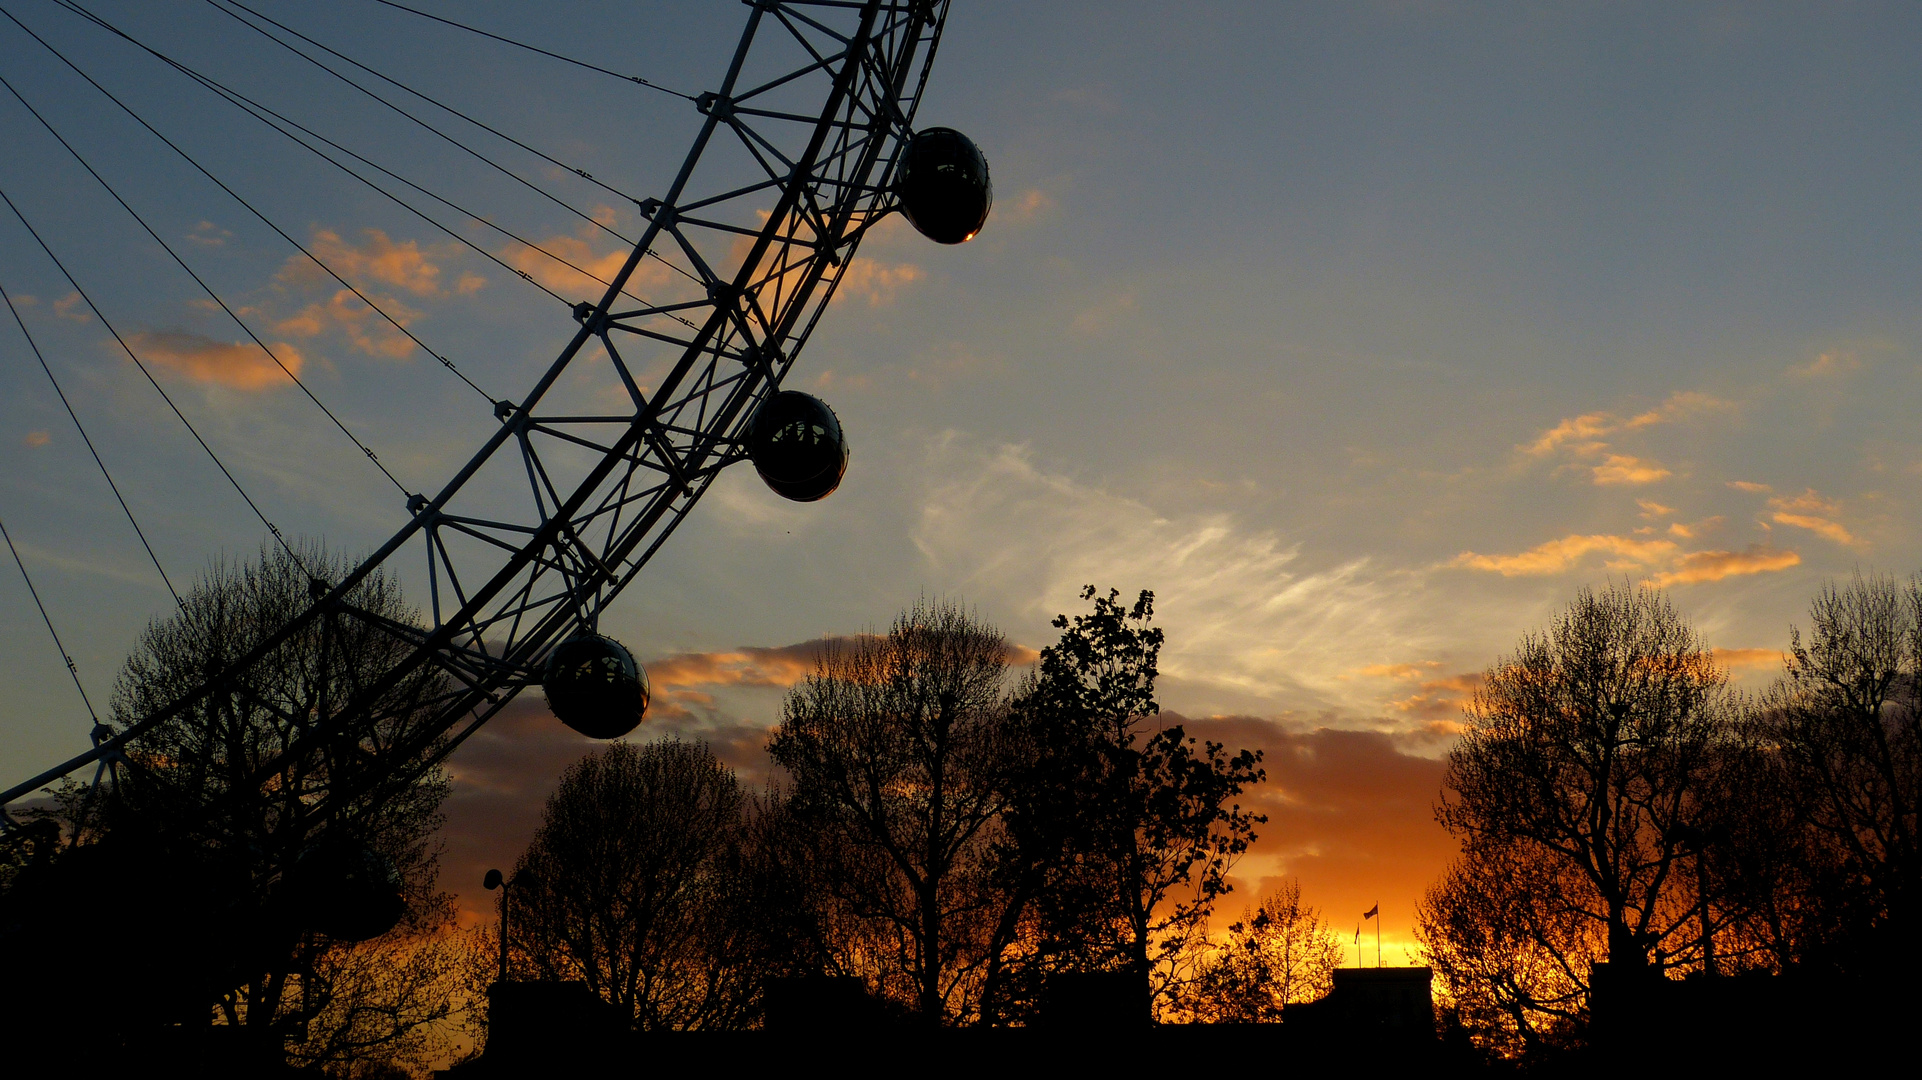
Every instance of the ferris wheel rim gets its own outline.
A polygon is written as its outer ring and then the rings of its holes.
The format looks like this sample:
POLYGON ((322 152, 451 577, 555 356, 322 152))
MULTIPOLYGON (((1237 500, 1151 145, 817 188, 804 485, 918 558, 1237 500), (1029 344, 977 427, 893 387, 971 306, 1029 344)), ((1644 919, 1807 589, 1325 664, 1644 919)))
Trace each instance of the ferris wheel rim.
MULTIPOLYGON (((642 205, 649 223, 597 306, 576 314, 579 324, 568 345, 518 405, 497 402, 499 425, 470 460, 430 499, 416 493, 408 499, 409 518, 390 539, 336 583, 330 583, 300 615, 192 692, 101 740, 88 751, 0 793, 0 827, 18 828, 5 807, 53 781, 91 765, 122 759, 141 734, 183 713, 208 696, 235 687, 238 677, 315 620, 342 612, 350 590, 383 567, 442 515, 447 505, 510 440, 524 437, 534 421, 534 407, 583 348, 629 314, 614 308, 636 266, 673 227, 677 203, 715 132, 739 122, 728 105, 763 17, 813 5, 806 0, 756 0, 720 91, 700 95, 701 129, 666 196, 642 205)), ((883 186, 867 184, 877 167, 886 177, 918 107, 946 16, 947 2, 869 0, 861 6, 861 27, 854 40, 867 45, 873 22, 883 12, 908 17, 910 44, 924 47, 917 60, 912 52, 888 72, 892 84, 882 100, 891 114, 861 153, 856 177, 836 182, 852 194, 843 205, 850 208, 865 196, 870 213, 828 249, 815 251, 797 291, 826 287, 819 299, 786 305, 774 343, 793 341, 792 349, 771 348, 711 419, 703 432, 721 432, 751 415, 756 385, 776 393, 841 280, 821 273, 824 262, 844 265, 871 224, 891 209, 883 186), (900 108, 899 93, 919 73, 909 109, 900 108), (881 159, 888 138, 896 144, 881 159)), ((523 636, 519 660, 502 655, 499 662, 518 669, 513 677, 496 677, 484 695, 488 705, 468 710, 469 723, 444 723, 432 737, 442 743, 421 765, 430 769, 530 685, 540 654, 563 638, 567 625, 588 625, 636 576, 697 503, 723 467, 744 459, 736 445, 727 458, 675 492, 666 489, 642 512, 663 523, 658 532, 633 532, 621 557, 646 544, 639 558, 617 574, 609 570, 592 597, 594 606, 555 604, 545 617, 547 631, 523 636)), ((563 508, 575 513, 593 494, 593 483, 582 481, 570 502, 556 507, 546 534, 530 536, 519 552, 450 621, 442 621, 419 641, 405 671, 428 662, 436 641, 449 645, 476 607, 512 583, 505 575, 533 560, 562 528, 563 508)), ((753 286, 752 273, 799 203, 808 177, 794 167, 767 222, 728 286, 743 295, 753 286)), ((705 325, 653 397, 652 415, 658 415, 704 350, 702 344, 740 313, 717 302, 705 325)), ((833 120, 867 59, 850 43, 805 157, 812 161, 834 126, 833 120)), ((604 478, 620 455, 647 438, 641 428, 650 411, 645 405, 589 477, 604 478)), ((697 210, 715 201, 691 203, 697 210)))

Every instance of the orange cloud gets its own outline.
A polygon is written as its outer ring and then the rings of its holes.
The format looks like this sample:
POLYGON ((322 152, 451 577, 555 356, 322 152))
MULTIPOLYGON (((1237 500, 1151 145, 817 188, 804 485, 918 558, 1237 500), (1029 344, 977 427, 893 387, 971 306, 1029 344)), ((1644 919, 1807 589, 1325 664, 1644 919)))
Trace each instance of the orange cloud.
MULTIPOLYGON (((1267 782, 1243 793, 1241 805, 1269 817, 1248 854, 1233 872, 1234 892, 1217 905, 1217 916, 1224 923, 1276 878, 1298 877, 1304 898, 1339 926, 1343 944, 1352 950, 1351 930, 1369 908, 1379 908, 1386 963, 1414 963, 1412 929, 1416 903, 1458 850, 1456 843, 1434 820, 1433 808, 1442 788, 1445 762, 1413 752, 1418 741, 1371 731, 1321 729, 1307 733, 1254 717, 1183 718, 1167 712, 1165 719, 1183 724, 1188 735, 1263 751, 1267 782)), ((1366 938, 1368 964, 1376 961, 1372 928, 1366 938)))
MULTIPOLYGON (((129 345, 142 359, 181 373, 198 382, 209 383, 245 391, 257 391, 286 383, 289 377, 266 353, 253 343, 225 343, 201 335, 179 331, 139 332, 129 337, 129 345)), ((273 345, 274 352, 289 371, 298 374, 304 362, 300 352, 291 344, 279 342, 273 345)))
POLYGON ((25 445, 32 448, 44 447, 50 443, 51 439, 49 433, 45 431, 31 431, 24 438, 25 445))
POLYGON ((1733 411, 1737 407, 1734 403, 1695 391, 1675 392, 1657 408, 1631 418, 1623 424, 1624 428, 1635 429, 1662 423, 1678 422, 1704 413, 1733 411))
POLYGON ((1368 665, 1337 677, 1344 680, 1357 677, 1382 678, 1400 681, 1412 680, 1428 674, 1432 669, 1440 666, 1440 661, 1426 661, 1418 663, 1396 663, 1368 665))
POLYGON ((1514 555, 1483 555, 1466 551, 1457 556, 1449 566, 1492 571, 1508 577, 1546 575, 1562 572, 1592 553, 1599 552, 1615 556, 1610 568, 1641 566, 1666 561, 1676 549, 1674 542, 1663 540, 1637 540, 1631 537, 1608 535, 1569 535, 1514 555))
POLYGON ((1811 488, 1797 496, 1777 496, 1768 500, 1768 505, 1773 509, 1789 512, 1833 516, 1840 513, 1840 505, 1835 501, 1822 496, 1811 488))
POLYGON ((233 235, 230 231, 217 226, 212 222, 203 220, 184 238, 198 245, 209 247, 221 247, 233 235))
POLYGON ((1567 443, 1589 443, 1617 429, 1617 420, 1612 416, 1601 412, 1562 420, 1557 426, 1545 432, 1534 442, 1521 450, 1535 456, 1545 456, 1567 443))
POLYGON ((1598 412, 1565 419, 1539 436, 1535 442, 1517 449, 1532 456, 1546 456, 1565 446, 1580 456, 1592 456, 1607 448, 1599 439, 1618 431, 1633 430, 1664 423, 1678 422, 1703 413, 1732 411, 1736 404, 1700 392, 1684 391, 1674 393, 1659 407, 1624 420, 1611 413, 1598 412))
POLYGON ((55 301, 53 307, 57 317, 73 322, 84 323, 91 321, 92 316, 89 311, 81 309, 84 302, 80 293, 75 291, 55 301))
POLYGON ((891 303, 902 289, 924 279, 926 275, 922 268, 911 263, 888 263, 869 258, 858 257, 842 272, 835 296, 856 296, 865 298, 870 307, 891 303))
POLYGON ((1718 649, 1712 649, 1712 658, 1718 666, 1729 670, 1744 669, 1779 668, 1784 664, 1787 655, 1778 650, 1759 648, 1733 649, 1718 649))
MULTIPOLYGON (((379 229, 364 229, 362 243, 357 245, 345 241, 339 234, 327 229, 316 229, 308 247, 320 260, 348 280, 363 284, 369 279, 400 288, 419 296, 443 295, 440 280, 441 269, 415 241, 395 242, 379 229)), ((284 281, 319 282, 332 279, 311 260, 297 255, 285 264, 280 275, 284 281)))
POLYGON ((1769 485, 1760 483, 1744 481, 1727 481, 1726 486, 1738 490, 1751 493, 1767 493, 1773 491, 1769 485))
POLYGON ((1805 364, 1791 366, 1787 371, 1792 375, 1806 378, 1839 375, 1859 370, 1863 364, 1854 350, 1833 350, 1818 354, 1814 359, 1805 364))
POLYGON ((1845 527, 1834 521, 1812 516, 1777 513, 1771 517, 1774 522, 1806 529, 1838 544, 1846 546, 1854 546, 1859 542, 1845 527))
POLYGON ((1592 468, 1594 483, 1602 486, 1625 485, 1641 485, 1655 482, 1672 475, 1671 471, 1663 467, 1659 463, 1624 455, 1609 455, 1603 463, 1592 468))
POLYGON ((1425 730, 1432 734, 1452 735, 1460 728, 1457 719, 1462 707, 1481 685, 1482 677, 1480 672, 1470 672, 1423 682, 1412 696, 1390 702, 1391 706, 1400 712, 1429 720, 1425 730))
POLYGON ((1841 509, 1839 503, 1821 496, 1812 488, 1797 496, 1776 496, 1768 500, 1769 507, 1776 512, 1772 516, 1773 522, 1806 529, 1838 544, 1846 546, 1856 546, 1859 541, 1837 519, 1841 509))
POLYGON ((1703 532, 1714 529, 1723 523, 1726 519, 1722 516, 1717 515, 1692 523, 1685 524, 1678 522, 1669 524, 1668 532, 1672 535, 1685 539, 1692 539, 1698 537, 1703 532))
POLYGON ((1643 512, 1641 516, 1646 519, 1653 519, 1676 513, 1675 508, 1669 507, 1647 499, 1638 499, 1637 504, 1641 507, 1643 512))
POLYGON ((1752 544, 1741 552, 1709 551, 1691 553, 1678 560, 1673 570, 1650 578, 1648 583, 1661 587, 1673 585, 1713 582, 1729 577, 1780 571, 1801 564, 1800 555, 1792 550, 1774 548, 1763 544, 1752 544))
MULTIPOLYGON (((412 340, 397 330, 349 289, 339 289, 324 303, 311 303, 299 313, 274 324, 277 332, 294 336, 311 338, 333 330, 340 330, 356 348, 365 353, 397 359, 406 359, 417 348, 412 340)), ((420 316, 418 312, 389 297, 382 297, 381 308, 400 325, 407 326, 420 316)))

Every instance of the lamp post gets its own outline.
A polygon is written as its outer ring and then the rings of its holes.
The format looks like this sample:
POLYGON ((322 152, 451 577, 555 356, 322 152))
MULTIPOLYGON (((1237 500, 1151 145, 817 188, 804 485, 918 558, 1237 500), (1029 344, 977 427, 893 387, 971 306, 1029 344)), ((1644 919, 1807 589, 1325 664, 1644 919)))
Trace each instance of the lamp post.
POLYGON ((501 912, 499 928, 499 970, 498 981, 503 983, 507 981, 507 946, 508 892, 504 887, 507 883, 499 869, 491 869, 486 872, 483 881, 484 886, 488 891, 501 890, 501 912))

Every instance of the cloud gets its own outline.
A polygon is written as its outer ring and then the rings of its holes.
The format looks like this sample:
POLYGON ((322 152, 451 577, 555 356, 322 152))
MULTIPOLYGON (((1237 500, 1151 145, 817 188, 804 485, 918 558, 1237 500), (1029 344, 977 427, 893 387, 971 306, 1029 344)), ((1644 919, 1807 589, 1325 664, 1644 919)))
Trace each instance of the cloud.
MULTIPOLYGON (((308 246, 318 259, 342 277, 357 284, 365 291, 370 279, 425 297, 445 295, 440 283, 441 269, 416 241, 395 242, 379 229, 363 229, 361 244, 350 243, 332 230, 316 228, 308 246)), ((279 274, 280 280, 305 284, 324 284, 333 278, 306 256, 294 256, 284 264, 279 274)))
POLYGON ((221 247, 233 235, 230 231, 216 226, 213 222, 202 220, 184 238, 190 242, 205 247, 221 247))
POLYGON ((1676 512, 1675 508, 1666 506, 1649 499, 1638 499, 1637 504, 1642 510, 1641 516, 1645 519, 1654 519, 1672 514, 1676 512))
POLYGON ((1564 419, 1556 426, 1542 433, 1535 442, 1525 447, 1518 447, 1522 452, 1535 456, 1545 456, 1570 443, 1585 444, 1594 442, 1601 436, 1611 433, 1617 429, 1618 423, 1614 417, 1602 412, 1564 419))
POLYGON ((1712 658, 1717 665, 1727 670, 1756 669, 1780 669, 1785 662, 1786 654, 1776 649, 1755 648, 1725 649, 1712 649, 1712 658))
MULTIPOLYGON (((141 359, 183 374, 194 380, 244 391, 256 391, 287 384, 288 376, 269 356, 253 343, 228 343, 185 331, 139 332, 129 336, 128 344, 141 359)), ((305 361, 298 349, 284 341, 272 346, 280 361, 297 376, 305 361)))
POLYGON ((1735 411, 1738 407, 1735 403, 1700 392, 1683 391, 1674 393, 1657 408, 1630 418, 1622 426, 1626 429, 1636 429, 1659 424, 1677 422, 1705 414, 1735 411))
POLYGON ((925 271, 917 265, 910 263, 890 263, 868 257, 857 257, 840 276, 835 297, 851 296, 865 298, 870 307, 875 307, 890 303, 908 286, 925 279, 925 271))
POLYGON ((1706 518, 1696 522, 1686 524, 1678 522, 1670 524, 1667 531, 1672 535, 1684 539, 1693 539, 1705 532, 1713 530, 1726 521, 1725 517, 1718 515, 1706 518))
POLYGON ((1805 378, 1816 378, 1841 375, 1859 370, 1863 363, 1855 350, 1832 350, 1819 354, 1806 364, 1792 365, 1787 369, 1790 375, 1805 378))
POLYGON ((1770 519, 1777 523, 1805 529, 1843 546, 1859 546, 1860 542, 1845 526, 1835 519, 1840 515, 1841 508, 1838 502, 1822 497, 1812 487, 1799 496, 1775 496, 1768 499, 1768 507, 1775 511, 1770 519))
POLYGON ((1609 455, 1603 463, 1592 468, 1594 482, 1599 486, 1640 485, 1656 482, 1672 475, 1671 471, 1655 462, 1624 455, 1609 455))
POLYGON ((1682 421, 1702 414, 1733 411, 1738 407, 1734 403, 1695 391, 1675 392, 1658 407, 1624 420, 1611 413, 1595 412, 1561 420, 1556 426, 1545 431, 1532 443, 1517 449, 1526 454, 1538 457, 1546 456, 1566 447, 1580 456, 1592 456, 1605 450, 1607 445, 1599 440, 1617 432, 1682 421))
POLYGON ((1677 550, 1674 542, 1663 540, 1638 540, 1631 537, 1611 535, 1571 535, 1546 542, 1524 552, 1513 555, 1485 555, 1465 551, 1452 560, 1449 566, 1492 571, 1507 577, 1548 575, 1562 572, 1593 553, 1604 553, 1615 557, 1609 568, 1619 569, 1625 566, 1644 566, 1666 561, 1677 550))
POLYGON ((1760 483, 1744 481, 1727 481, 1726 486, 1738 490, 1751 493, 1767 493, 1773 490, 1769 485, 1760 483))
POLYGON ((51 440, 50 433, 36 430, 28 433, 23 440, 24 444, 31 448, 39 448, 48 445, 51 440))
POLYGON ((1099 298, 1076 314, 1072 321, 1072 328, 1078 333, 1086 335, 1099 335, 1111 330, 1115 324, 1135 311, 1137 304, 1137 290, 1130 288, 1099 298))
MULTIPOLYGON (((1269 819, 1256 828, 1257 839, 1231 876, 1236 890, 1217 904, 1217 922, 1223 924, 1283 877, 1299 879, 1304 901, 1318 907, 1351 949, 1351 931, 1364 911, 1379 904, 1385 960, 1395 962, 1400 949, 1412 963, 1415 903, 1458 851, 1456 841, 1434 821, 1433 809, 1442 792, 1446 762, 1412 751, 1414 740, 1372 731, 1323 727, 1305 731, 1262 718, 1239 716, 1192 718, 1163 714, 1193 736, 1224 743, 1231 751, 1246 748, 1262 751, 1266 782, 1243 793, 1241 805, 1269 819)), ((1366 939, 1368 963, 1375 962, 1372 929, 1366 939)))
POLYGON ((1796 551, 1776 548, 1763 544, 1752 544, 1741 552, 1709 551, 1691 553, 1678 560, 1672 570, 1650 578, 1648 583, 1661 587, 1682 584, 1694 584, 1718 581, 1729 577, 1781 571, 1800 564, 1801 558, 1796 551))
POLYGON ((1426 720, 1424 730, 1434 735, 1451 736, 1459 732, 1458 718, 1464 705, 1482 684, 1481 672, 1468 672, 1422 682, 1413 695, 1388 703, 1396 711, 1426 720))
POLYGON ((1004 224, 1027 224, 1053 211, 1058 204, 1054 198, 1040 188, 1028 188, 995 208, 995 218, 1004 224))
MULTIPOLYGON (((351 290, 338 289, 325 303, 310 303, 297 314, 279 321, 274 326, 276 332, 310 339, 332 331, 342 332, 355 349, 368 354, 396 359, 408 358, 416 348, 414 341, 398 330, 351 290)), ((410 326, 421 314, 390 297, 380 297, 380 309, 403 327, 410 326)))
POLYGON ((83 309, 84 299, 79 292, 75 291, 55 301, 53 306, 56 316, 62 319, 79 323, 89 322, 92 318, 90 311, 83 309))
POLYGON ((987 590, 1018 614, 1042 621, 1069 607, 1082 585, 1156 591, 1157 621, 1168 630, 1161 670, 1184 685, 1180 693, 1221 701, 1307 704, 1331 707, 1354 693, 1341 676, 1382 655, 1434 655, 1439 651, 1437 626, 1413 602, 1425 585, 1426 572, 1378 568, 1365 558, 1313 565, 1275 531, 1246 529, 1231 513, 1164 514, 1146 502, 1038 468, 1024 446, 986 447, 950 433, 932 442, 914 537, 931 577, 952 591, 987 590))
POLYGON ((1833 521, 1814 516, 1777 513, 1771 517, 1774 522, 1809 530, 1824 538, 1843 546, 1857 546, 1859 542, 1843 525, 1833 521))
MULTIPOLYGON (((509 266, 540 285, 562 295, 599 300, 633 250, 592 223, 584 223, 572 234, 555 234, 536 240, 537 247, 513 242, 499 255, 509 266), (614 245, 600 251, 600 245, 614 245)), ((642 258, 627 281, 626 289, 655 303, 664 302, 667 298, 646 294, 669 284, 675 272, 658 260, 642 258)), ((599 206, 593 217, 603 225, 612 226, 615 220, 613 209, 599 206)), ((736 237, 733 248, 737 256, 746 252, 753 242, 749 237, 736 237)))
POLYGON ((1769 507, 1779 511, 1827 516, 1834 516, 1840 513, 1840 505, 1836 501, 1823 497, 1811 487, 1799 496, 1776 496, 1768 500, 1769 507))
POLYGON ((1425 661, 1418 663, 1395 663, 1367 665, 1339 677, 1345 679, 1358 677, 1371 678, 1382 678, 1401 681, 1417 679, 1429 673, 1435 668, 1440 666, 1441 661, 1425 661))

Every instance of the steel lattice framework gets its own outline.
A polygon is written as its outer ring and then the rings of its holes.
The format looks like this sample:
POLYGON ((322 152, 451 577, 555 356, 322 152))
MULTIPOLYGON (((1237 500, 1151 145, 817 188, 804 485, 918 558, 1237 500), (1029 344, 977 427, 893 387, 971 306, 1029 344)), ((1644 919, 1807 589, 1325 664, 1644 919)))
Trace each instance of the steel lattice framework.
POLYGON ((892 175, 911 126, 946 14, 947 0, 751 0, 747 23, 719 89, 699 95, 700 130, 666 193, 639 204, 648 225, 599 302, 576 305, 574 335, 521 402, 496 402, 497 430, 437 495, 412 495, 407 525, 340 582, 315 581, 311 606, 254 650, 186 696, 116 732, 97 728, 94 749, 0 794, 0 808, 90 764, 99 776, 150 728, 227 698, 273 714, 299 734, 256 773, 261 784, 303 760, 341 752, 338 732, 379 728, 384 717, 406 715, 404 745, 382 747, 382 759, 405 764, 319 795, 302 811, 315 823, 413 782, 535 681, 552 646, 596 626, 599 615, 636 577, 723 469, 746 458, 746 432, 759 405, 779 388, 820 318, 866 230, 893 208, 892 175), (401 660, 318 709, 279 699, 252 673, 283 644, 318 627, 327 642, 345 623, 396 640, 401 660), (349 594, 368 574, 424 559, 429 593, 423 625, 407 625, 354 607, 349 594), (607 363, 626 394, 623 406, 603 413, 544 409, 564 373, 607 363), (639 300, 638 267, 678 270, 656 274, 656 302, 639 300), (644 387, 637 355, 655 356, 664 374, 644 387), (498 507, 507 474, 518 491, 508 512, 498 507))

